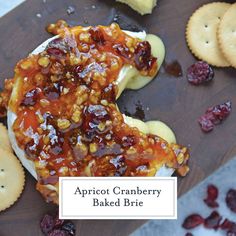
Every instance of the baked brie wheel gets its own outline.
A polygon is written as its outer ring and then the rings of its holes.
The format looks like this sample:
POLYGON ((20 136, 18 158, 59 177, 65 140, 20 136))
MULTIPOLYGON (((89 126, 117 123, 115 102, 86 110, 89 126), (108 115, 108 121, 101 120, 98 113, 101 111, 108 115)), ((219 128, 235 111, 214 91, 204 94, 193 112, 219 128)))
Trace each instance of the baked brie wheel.
POLYGON ((18 62, 15 68, 15 74, 2 94, 4 104, 7 104, 8 128, 13 149, 24 166, 37 180, 37 188, 48 202, 58 203, 58 181, 60 176, 170 176, 175 170, 183 176, 188 172, 187 162, 189 157, 187 149, 176 144, 175 136, 169 127, 160 121, 143 122, 121 114, 117 106, 116 101, 124 89, 140 89, 151 81, 156 75, 164 59, 165 49, 161 39, 154 35, 148 35, 144 32, 135 33, 121 30, 116 23, 109 26, 83 27, 65 27, 57 31, 59 34, 43 43, 26 58, 18 62), (5 101, 8 94, 9 102, 5 101))

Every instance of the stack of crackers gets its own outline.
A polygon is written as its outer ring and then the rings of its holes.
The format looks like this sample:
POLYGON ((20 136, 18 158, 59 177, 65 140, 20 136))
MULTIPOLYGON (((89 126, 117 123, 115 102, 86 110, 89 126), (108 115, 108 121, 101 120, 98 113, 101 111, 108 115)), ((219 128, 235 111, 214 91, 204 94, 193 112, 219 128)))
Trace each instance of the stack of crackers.
POLYGON ((3 126, 0 122, 0 211, 2 211, 8 208, 15 203, 20 196, 23 190, 25 181, 25 176, 23 168, 21 164, 17 158, 13 153, 10 143, 7 130, 5 126, 3 126))
POLYGON ((227 67, 232 66, 236 68, 236 3, 232 4, 221 2, 215 2, 213 3, 207 4, 201 7, 191 16, 187 26, 186 37, 187 43, 191 51, 195 56, 201 60, 205 61, 210 64, 217 67, 227 67))

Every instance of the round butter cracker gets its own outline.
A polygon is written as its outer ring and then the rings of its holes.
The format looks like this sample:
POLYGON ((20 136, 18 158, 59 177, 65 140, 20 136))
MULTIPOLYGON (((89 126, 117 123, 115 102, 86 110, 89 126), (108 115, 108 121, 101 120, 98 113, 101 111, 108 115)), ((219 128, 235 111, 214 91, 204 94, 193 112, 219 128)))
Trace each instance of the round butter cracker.
POLYGON ((230 66, 229 62, 225 58, 223 54, 220 49, 217 38, 217 32, 218 26, 225 12, 230 8, 231 4, 220 2, 212 3, 204 5, 194 12, 195 13, 191 16, 187 25, 186 33, 186 37, 187 43, 190 49, 195 56, 201 60, 205 61, 210 64, 214 66, 221 67, 226 67, 230 66))
POLYGON ((25 176, 23 168, 18 159, 11 153, 4 150, 0 149, 0 211, 2 211, 8 208, 15 203, 20 196, 23 190, 25 181, 25 176))
POLYGON ((0 149, 2 149, 9 152, 12 152, 11 144, 10 143, 7 129, 6 128, 3 124, 0 123, 0 149))
POLYGON ((220 47, 224 55, 232 66, 236 68, 236 3, 235 3, 227 10, 222 19, 219 25, 218 32, 218 39, 220 47))

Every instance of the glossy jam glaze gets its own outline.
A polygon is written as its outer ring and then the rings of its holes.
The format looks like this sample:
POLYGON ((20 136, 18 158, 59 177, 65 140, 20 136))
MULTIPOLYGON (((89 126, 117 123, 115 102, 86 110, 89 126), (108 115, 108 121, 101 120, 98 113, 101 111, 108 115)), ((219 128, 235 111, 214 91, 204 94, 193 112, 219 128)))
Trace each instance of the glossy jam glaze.
POLYGON ((45 195, 43 185, 58 185, 58 176, 154 176, 158 169, 164 165, 179 170, 180 174, 185 175, 188 170, 186 164, 189 156, 186 149, 176 145, 170 145, 164 140, 157 136, 143 134, 136 128, 129 127, 124 120, 116 105, 116 97, 118 90, 115 82, 123 66, 128 64, 136 68, 144 76, 153 76, 157 73, 158 61, 151 54, 151 45, 146 41, 142 42, 138 39, 129 36, 121 30, 116 23, 109 26, 101 26, 84 28, 80 27, 64 27, 60 32, 60 37, 51 41, 45 50, 37 55, 31 55, 18 63, 15 69, 15 75, 12 83, 17 85, 17 92, 14 97, 14 101, 10 100, 9 107, 18 116, 13 125, 13 129, 19 147, 25 151, 28 159, 34 162, 38 178, 38 189, 45 195))

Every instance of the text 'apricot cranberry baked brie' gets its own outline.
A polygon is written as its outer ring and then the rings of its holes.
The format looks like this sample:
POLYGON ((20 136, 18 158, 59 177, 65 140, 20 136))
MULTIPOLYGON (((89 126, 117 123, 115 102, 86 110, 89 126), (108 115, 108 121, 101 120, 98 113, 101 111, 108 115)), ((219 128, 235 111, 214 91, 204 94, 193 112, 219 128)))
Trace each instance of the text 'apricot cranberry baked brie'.
POLYGON ((22 163, 37 180, 37 188, 48 201, 58 203, 58 177, 63 176, 140 176, 171 175, 175 169, 181 175, 185 175, 188 171, 187 162, 189 158, 187 148, 177 145, 173 132, 163 123, 159 121, 144 122, 122 115, 116 104, 116 100, 125 88, 138 89, 150 82, 156 75, 163 61, 165 52, 163 43, 157 36, 148 35, 144 32, 136 33, 121 30, 116 23, 109 26, 85 27, 64 27, 60 34, 48 40, 37 48, 33 53, 16 65, 14 79, 6 81, 5 91, 1 95, 1 107, 0 111, 4 112, 3 105, 7 109, 9 133, 13 148, 22 163))

